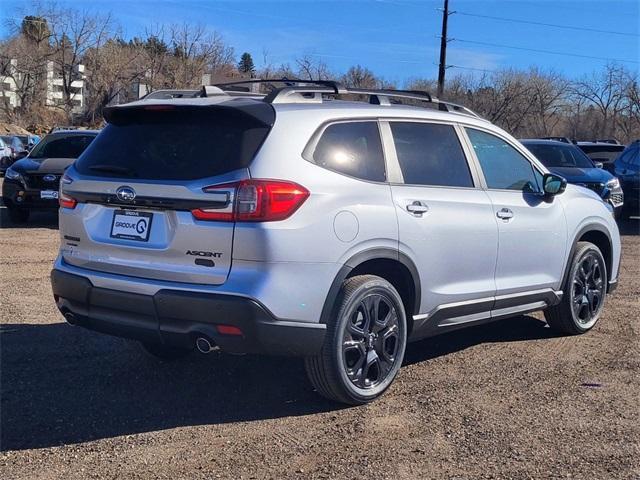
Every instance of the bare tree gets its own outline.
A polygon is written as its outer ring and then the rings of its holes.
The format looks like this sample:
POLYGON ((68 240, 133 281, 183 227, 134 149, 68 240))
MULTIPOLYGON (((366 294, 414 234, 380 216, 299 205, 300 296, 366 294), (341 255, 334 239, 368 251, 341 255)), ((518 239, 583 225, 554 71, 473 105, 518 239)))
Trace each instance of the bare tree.
POLYGON ((527 129, 528 135, 537 137, 550 136, 557 126, 561 119, 560 114, 565 106, 568 82, 558 74, 554 72, 543 73, 536 69, 530 69, 528 81, 530 86, 531 104, 530 114, 527 120, 527 129))
POLYGON ((82 80, 84 80, 83 64, 84 58, 91 50, 100 49, 111 38, 113 31, 113 21, 110 15, 102 15, 71 9, 61 9, 52 3, 37 15, 47 20, 51 32, 50 39, 50 45, 53 52, 49 64, 48 74, 60 79, 60 84, 53 83, 54 93, 57 89, 63 94, 59 103, 54 100, 53 106, 61 108, 71 121, 74 108, 79 104, 77 97, 82 91, 82 80))
POLYGON ((1 106, 4 116, 10 120, 25 123, 38 121, 37 112, 45 102, 46 95, 45 74, 47 60, 51 57, 52 51, 49 45, 50 31, 46 19, 36 16, 26 16, 21 22, 11 19, 7 25, 14 35, 0 44, 0 83, 11 85, 15 99, 10 98, 9 91, 3 87, 1 95, 2 101, 1 106))
POLYGON ((624 68, 616 64, 608 64, 603 71, 596 72, 573 83, 572 88, 572 93, 576 98, 585 100, 593 106, 600 116, 596 121, 596 130, 606 137, 614 136, 617 119, 625 107, 625 102, 627 98, 625 90, 628 82, 628 75, 624 68))
POLYGON ((235 66, 233 49, 225 44, 221 36, 216 32, 209 32, 204 25, 193 25, 184 23, 170 26, 170 36, 173 49, 173 56, 170 61, 167 70, 168 82, 174 87, 195 87, 202 84, 202 75, 208 72, 217 75, 227 69, 235 71, 235 66))
POLYGON ((376 77, 372 71, 359 65, 351 67, 342 77, 342 82, 348 87, 357 88, 372 89, 381 87, 381 81, 376 77))
POLYGON ((328 80, 332 78, 332 75, 326 63, 316 59, 308 54, 294 60, 298 68, 298 75, 301 79, 312 80, 328 80))
POLYGON ((85 118, 92 124, 97 124, 101 118, 103 108, 118 98, 129 100, 137 99, 137 95, 131 92, 133 86, 144 80, 146 72, 140 61, 145 54, 145 48, 135 43, 128 43, 117 39, 110 40, 100 48, 92 49, 85 55, 84 60, 87 70, 85 105, 85 118))

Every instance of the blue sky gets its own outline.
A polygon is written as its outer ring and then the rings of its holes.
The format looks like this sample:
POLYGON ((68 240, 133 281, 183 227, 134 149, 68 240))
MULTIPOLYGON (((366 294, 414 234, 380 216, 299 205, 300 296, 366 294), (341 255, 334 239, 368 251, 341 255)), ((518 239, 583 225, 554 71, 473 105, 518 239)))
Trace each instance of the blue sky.
MULTIPOLYGON (((401 84, 412 77, 436 77, 438 56, 442 0, 295 1, 131 0, 58 0, 57 4, 114 14, 126 38, 143 34, 147 26, 185 21, 204 24, 220 33, 235 50, 238 57, 244 50, 251 53, 257 66, 262 66, 264 50, 270 64, 293 63, 295 58, 307 54, 322 60, 337 72, 344 72, 350 65, 360 64, 391 81, 401 84)), ((447 75, 480 69, 493 70, 508 67, 524 68, 535 66, 554 70, 572 77, 578 77, 601 67, 606 61, 602 60, 511 49, 507 46, 629 61, 626 66, 637 71, 640 67, 640 0, 450 0, 450 9, 460 12, 450 16, 449 36, 455 39, 449 43, 447 63, 467 69, 450 68, 447 75), (498 17, 625 33, 620 35, 583 30, 564 29, 477 17, 468 14, 498 17)), ((29 11, 30 1, 2 0, 1 18, 15 17, 29 11)), ((0 27, 4 37, 8 30, 3 22, 0 27)))

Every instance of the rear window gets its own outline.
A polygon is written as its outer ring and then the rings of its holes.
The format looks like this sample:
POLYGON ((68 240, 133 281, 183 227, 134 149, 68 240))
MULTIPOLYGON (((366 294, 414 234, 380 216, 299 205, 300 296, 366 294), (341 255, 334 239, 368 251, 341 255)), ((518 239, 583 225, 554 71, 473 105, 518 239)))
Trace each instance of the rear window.
POLYGON ((79 157, 92 142, 96 137, 96 135, 90 135, 73 134, 69 135, 48 135, 42 141, 38 143, 29 156, 32 159, 57 158, 69 158, 74 159, 79 157))
POLYGON ((268 134, 269 128, 252 116, 229 109, 218 111, 198 109, 171 111, 138 111, 118 116, 117 121, 109 124, 76 163, 76 168, 81 174, 104 177, 137 178, 155 180, 192 180, 214 176, 247 167, 268 134))
POLYGON ((325 129, 317 143, 310 159, 314 163, 324 168, 364 180, 380 182, 386 181, 385 161, 377 121, 360 121, 338 123, 330 125, 325 129))

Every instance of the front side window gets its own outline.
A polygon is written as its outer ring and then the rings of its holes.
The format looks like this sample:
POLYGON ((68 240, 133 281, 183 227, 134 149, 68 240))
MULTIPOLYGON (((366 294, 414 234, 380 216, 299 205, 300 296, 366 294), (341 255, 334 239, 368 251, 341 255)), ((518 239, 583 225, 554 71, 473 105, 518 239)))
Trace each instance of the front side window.
POLYGON ((493 189, 512 190, 536 193, 541 191, 534 169, 529 160, 505 141, 494 135, 471 128, 465 128, 482 169, 488 188, 493 189))
POLYGON ((364 180, 382 182, 386 181, 385 164, 382 146, 377 121, 364 121, 362 122, 346 122, 333 124, 326 127, 316 145, 312 155, 312 161, 318 166, 364 180))
POLYGON ((398 159, 403 176, 405 184, 433 186, 468 187, 473 187, 472 177, 463 151, 453 126, 435 124, 411 122, 391 122, 390 124, 398 159))

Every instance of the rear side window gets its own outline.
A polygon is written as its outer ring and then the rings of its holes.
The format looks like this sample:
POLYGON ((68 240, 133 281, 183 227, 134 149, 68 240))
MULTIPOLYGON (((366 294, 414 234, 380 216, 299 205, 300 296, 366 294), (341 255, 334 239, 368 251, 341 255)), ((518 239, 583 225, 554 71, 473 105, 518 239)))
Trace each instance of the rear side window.
POLYGON ((229 109, 218 111, 183 110, 162 111, 137 111, 120 116, 106 127, 76 163, 76 168, 81 174, 106 177, 137 178, 155 180, 193 180, 218 175, 248 166, 269 132, 269 128, 252 116, 229 109))
POLYGON ((529 160, 520 153, 516 149, 500 138, 482 131, 466 128, 467 133, 472 144, 482 169, 488 188, 493 189, 513 190, 534 193, 542 191, 538 183, 539 178, 529 160))
POLYGON ((473 187, 473 182, 467 161, 453 126, 411 122, 391 122, 391 128, 399 163, 406 184, 459 187, 473 187))
POLYGON ((29 156, 31 159, 52 158, 69 158, 73 159, 78 158, 93 141, 96 137, 96 135, 69 134, 71 135, 48 135, 35 147, 29 156))
POLYGON ((382 146, 377 122, 373 121, 351 122, 338 123, 330 125, 324 130, 311 155, 311 160, 316 164, 324 168, 365 180, 381 182, 386 181, 385 164, 382 146))

